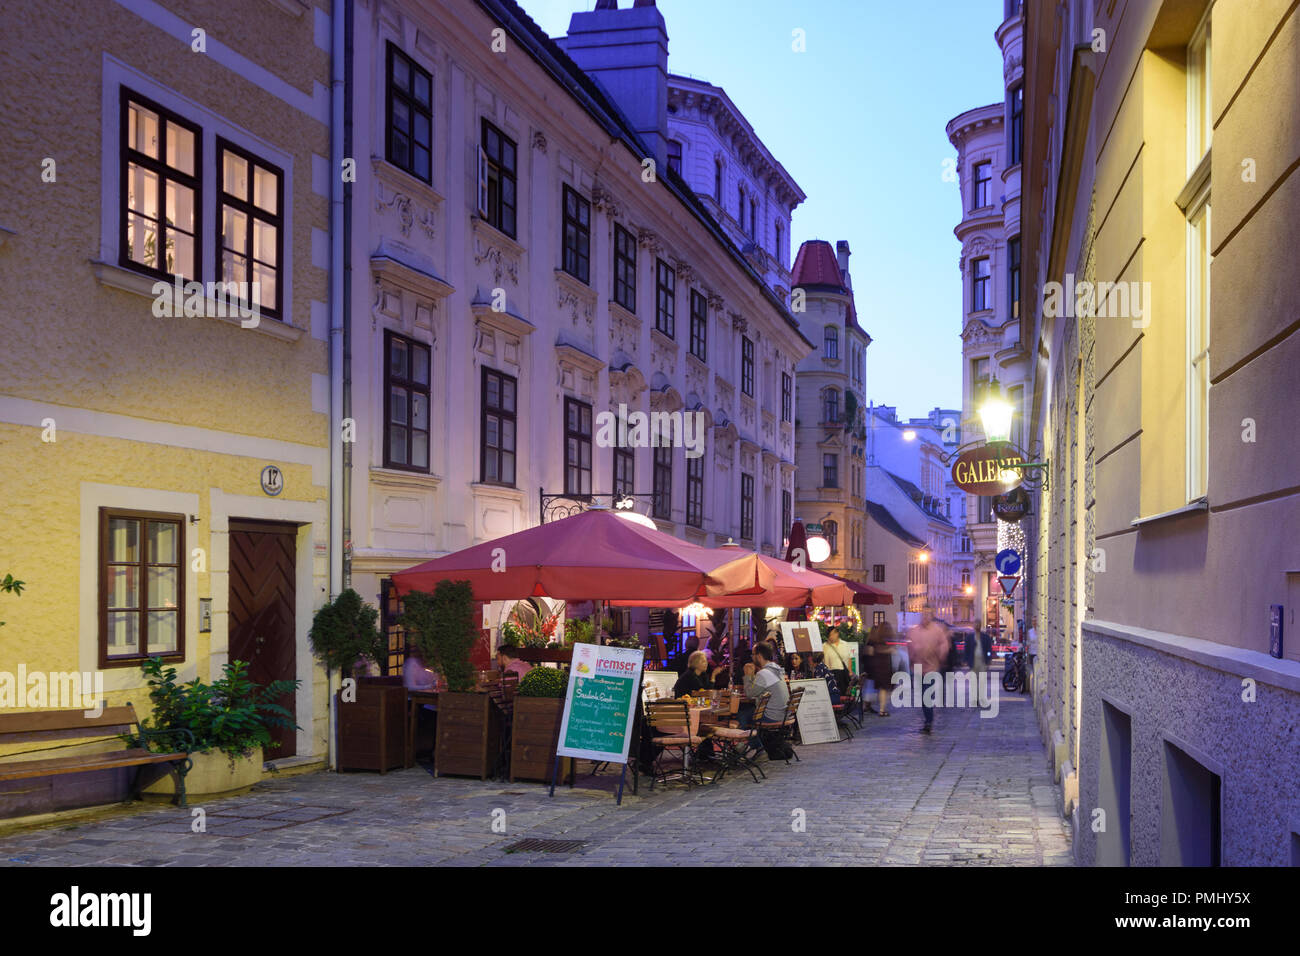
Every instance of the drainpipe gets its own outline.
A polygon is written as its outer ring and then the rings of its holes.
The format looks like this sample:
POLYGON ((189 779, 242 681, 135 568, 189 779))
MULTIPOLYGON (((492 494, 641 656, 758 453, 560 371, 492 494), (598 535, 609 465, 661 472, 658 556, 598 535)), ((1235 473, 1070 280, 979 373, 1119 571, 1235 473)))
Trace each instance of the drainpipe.
MULTIPOLYGON (((344 191, 342 253, 342 292, 343 314, 342 343, 342 414, 345 419, 352 420, 351 329, 353 182, 341 183, 344 191)), ((343 155, 355 159, 353 139, 354 60, 354 0, 342 0, 344 9, 343 39, 344 43, 342 68, 344 88, 342 125, 343 155)), ((342 587, 351 588, 352 560, 352 531, 351 527, 353 442, 342 443, 343 464, 342 485, 342 587)))
MULTIPOLYGON (((347 511, 344 456, 346 447, 341 441, 343 420, 346 416, 344 390, 344 335, 347 323, 347 301, 344 283, 344 258, 346 247, 344 220, 346 205, 341 173, 344 156, 343 119, 346 106, 344 23, 345 0, 334 0, 331 13, 331 105, 330 128, 331 152, 330 225, 331 248, 329 353, 330 391, 329 453, 330 459, 329 498, 329 598, 334 599, 345 586, 344 564, 345 518, 347 511)), ((328 755, 330 767, 336 766, 334 697, 335 675, 332 670, 327 672, 328 709, 329 715, 328 755)))

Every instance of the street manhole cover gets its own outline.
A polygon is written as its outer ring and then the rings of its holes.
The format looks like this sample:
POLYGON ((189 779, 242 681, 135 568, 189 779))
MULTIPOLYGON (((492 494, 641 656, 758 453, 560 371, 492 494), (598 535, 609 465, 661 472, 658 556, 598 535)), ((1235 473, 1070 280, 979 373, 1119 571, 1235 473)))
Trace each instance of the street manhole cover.
POLYGON ((505 848, 504 852, 509 853, 533 852, 554 853, 566 853, 573 852, 585 846, 584 841, 566 840, 551 840, 530 838, 515 843, 505 848))

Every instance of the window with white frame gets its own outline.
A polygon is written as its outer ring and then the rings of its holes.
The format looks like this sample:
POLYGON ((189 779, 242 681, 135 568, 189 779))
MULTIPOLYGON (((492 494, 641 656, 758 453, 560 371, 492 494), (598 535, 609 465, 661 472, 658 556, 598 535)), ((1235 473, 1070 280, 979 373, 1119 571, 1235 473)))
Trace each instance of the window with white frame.
POLYGON ((1212 134, 1211 89, 1211 38, 1210 21, 1208 11, 1187 47, 1187 162, 1188 180, 1178 200, 1187 218, 1186 275, 1187 288, 1186 305, 1186 495, 1189 502, 1206 496, 1208 483, 1208 430, 1210 298, 1211 240, 1211 201, 1210 156, 1212 134))

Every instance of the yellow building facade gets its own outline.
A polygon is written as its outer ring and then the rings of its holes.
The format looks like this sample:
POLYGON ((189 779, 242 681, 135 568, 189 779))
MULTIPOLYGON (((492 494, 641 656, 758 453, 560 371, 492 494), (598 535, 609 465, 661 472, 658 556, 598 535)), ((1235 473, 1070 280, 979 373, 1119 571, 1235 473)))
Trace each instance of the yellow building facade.
POLYGON ((329 393, 330 35, 326 5, 245 0, 220 5, 132 0, 91 5, 53 0, 34 17, 29 4, 0 3, 7 36, 0 57, 5 137, 0 138, 0 160, 13 174, 0 200, 0 570, 26 582, 22 596, 0 595, 0 672, 101 672, 107 701, 149 711, 140 659, 159 654, 185 679, 216 679, 228 659, 247 659, 254 679, 296 678, 302 682, 292 704, 299 728, 266 758, 324 759, 329 723, 324 674, 311 655, 306 633, 328 586, 329 393))
POLYGON ((1300 803, 1289 783, 1300 774, 1293 730, 1300 711, 1300 657, 1294 624, 1300 597, 1300 521, 1295 476, 1297 322, 1296 215, 1300 199, 1300 9, 1284 1, 1131 0, 1115 4, 1068 3, 1058 16, 1041 17, 1029 6, 1026 40, 1025 337, 1036 355, 1029 425, 1051 467, 1026 570, 1033 582, 1029 615, 1040 637, 1033 693, 1080 863, 1104 865, 1295 865, 1300 862, 1300 803))

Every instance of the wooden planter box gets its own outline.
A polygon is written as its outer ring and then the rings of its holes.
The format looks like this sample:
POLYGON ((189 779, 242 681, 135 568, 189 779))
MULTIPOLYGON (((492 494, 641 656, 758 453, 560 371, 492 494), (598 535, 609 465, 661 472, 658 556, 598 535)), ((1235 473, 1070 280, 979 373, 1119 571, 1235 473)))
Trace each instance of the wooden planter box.
POLYGON ((458 693, 446 692, 439 695, 434 765, 435 776, 448 775, 475 776, 485 781, 491 774, 499 753, 501 728, 500 713, 487 693, 458 693))
MULTIPOLYGON (((558 743, 565 699, 515 696, 512 724, 510 780, 531 780, 550 782, 552 762, 558 743)), ((560 758, 559 779, 567 778, 572 768, 572 758, 560 758)))
POLYGON ((517 648, 516 651, 519 659, 532 664, 541 663, 571 663, 573 648, 569 647, 517 648))
POLYGON ((382 773, 404 766, 407 728, 406 711, 406 690, 400 677, 367 677, 358 679, 355 701, 343 702, 341 690, 336 695, 335 702, 337 717, 337 769, 378 771, 382 773))

